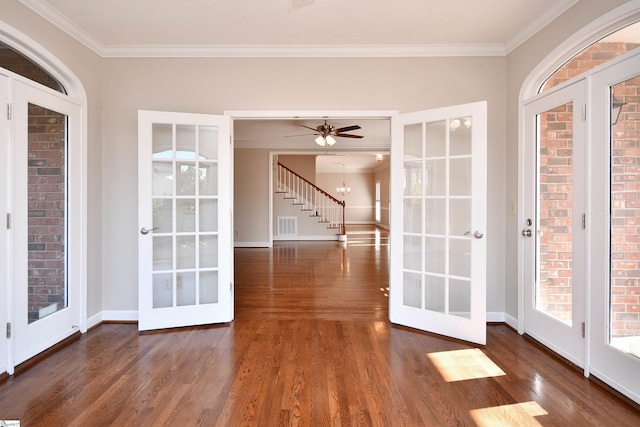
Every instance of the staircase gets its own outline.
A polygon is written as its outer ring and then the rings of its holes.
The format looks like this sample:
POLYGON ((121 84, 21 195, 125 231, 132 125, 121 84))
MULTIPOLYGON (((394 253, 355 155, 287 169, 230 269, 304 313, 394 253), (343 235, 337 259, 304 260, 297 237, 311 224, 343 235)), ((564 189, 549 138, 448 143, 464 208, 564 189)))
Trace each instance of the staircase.
POLYGON ((275 192, 284 195, 284 199, 291 200, 293 205, 300 206, 302 212, 309 212, 310 217, 317 217, 319 222, 327 224, 327 228, 337 230, 337 234, 341 235, 345 235, 345 202, 338 200, 312 183, 278 162, 277 165, 276 188, 275 192))

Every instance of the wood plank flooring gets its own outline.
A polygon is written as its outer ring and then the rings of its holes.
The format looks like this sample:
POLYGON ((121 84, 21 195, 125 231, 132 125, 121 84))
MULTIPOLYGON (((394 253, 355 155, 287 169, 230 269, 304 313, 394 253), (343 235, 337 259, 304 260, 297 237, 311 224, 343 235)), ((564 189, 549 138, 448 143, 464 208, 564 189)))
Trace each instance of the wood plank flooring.
POLYGON ((481 347, 391 325, 387 319, 385 288, 388 280, 386 236, 361 233, 350 237, 347 247, 334 242, 280 243, 273 249, 236 249, 236 319, 231 324, 192 328, 140 335, 132 324, 104 324, 22 374, 0 383, 0 419, 21 419, 23 426, 470 426, 640 426, 639 408, 624 402, 504 325, 488 326, 487 346, 481 347))

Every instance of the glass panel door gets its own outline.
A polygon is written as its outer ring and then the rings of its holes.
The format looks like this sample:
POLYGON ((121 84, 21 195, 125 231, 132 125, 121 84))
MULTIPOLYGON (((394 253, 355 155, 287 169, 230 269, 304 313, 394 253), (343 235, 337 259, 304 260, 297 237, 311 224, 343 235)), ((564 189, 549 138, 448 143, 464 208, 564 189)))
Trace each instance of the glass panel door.
POLYGON ((640 75, 611 86, 611 130, 610 177, 610 222, 609 281, 609 303, 610 343, 616 348, 640 359, 640 241, 638 237, 640 229, 640 183, 638 179, 640 172, 640 109, 640 75))
POLYGON ((640 116, 640 51, 595 74, 592 80, 593 90, 593 111, 592 136, 593 152, 591 168, 593 182, 592 186, 591 209, 593 219, 590 272, 592 287, 590 336, 591 340, 591 365, 589 371, 640 404, 640 238, 640 116))
POLYGON ((230 158, 228 144, 221 144, 220 140, 228 141, 228 119, 219 117, 151 112, 140 112, 140 188, 140 330, 153 329, 226 321, 231 320, 229 279, 230 241, 230 225, 221 221, 223 209, 229 214, 230 187, 228 178, 230 158))
POLYGON ((80 148, 80 119, 78 106, 64 99, 64 95, 53 94, 16 81, 13 107, 15 136, 13 148, 13 214, 12 235, 14 263, 15 321, 15 365, 22 362, 79 330, 80 320, 80 306, 79 291, 83 278, 80 266, 83 250, 80 230, 82 226, 80 148), (78 154, 73 162, 69 161, 72 148, 78 154), (69 188, 74 188, 77 192, 73 195, 69 188))
POLYGON ((401 207, 399 221, 391 225, 392 233, 397 231, 401 238, 391 240, 399 243, 392 249, 395 254, 403 254, 392 259, 392 275, 390 309, 390 321, 474 342, 484 344, 486 329, 485 294, 485 246, 484 234, 486 218, 486 104, 478 103, 403 115, 392 121, 394 145, 402 149, 392 153, 392 193, 396 206, 401 207))
MULTIPOLYGON (((6 243, 9 239, 7 227, 0 226, 0 269, 0 325, 6 325, 9 321, 9 313, 10 308, 8 298, 9 269, 8 260, 8 246, 6 243)), ((9 142, 0 144, 0 185, 0 216, 5 219, 9 212, 9 208, 7 202, 9 191, 9 178, 11 171, 11 160, 9 157, 9 142)), ((0 374, 9 371, 7 353, 7 346, 8 340, 0 339, 0 374)), ((0 105, 6 105, 8 102, 8 89, 9 79, 0 73, 0 105)), ((6 115, 0 115, 0 135, 9 135, 9 122, 6 115)))
POLYGON ((522 235, 525 259, 525 332, 579 366, 584 367, 584 340, 583 336, 585 280, 584 268, 585 264, 586 241, 584 224, 586 211, 586 155, 585 122, 583 118, 583 108, 585 100, 585 87, 584 80, 546 95, 527 105, 525 110, 526 158, 531 159, 525 166, 525 199, 522 235))
POLYGON ((570 101, 564 104, 538 114, 537 161, 537 224, 535 233, 537 261, 534 304, 536 309, 570 326, 573 322, 572 310, 573 304, 573 231, 574 219, 573 178, 574 156, 573 118, 574 102, 570 101))
POLYGON ((28 129, 27 158, 23 160, 27 162, 28 185, 27 190, 28 207, 27 212, 27 238, 28 265, 27 276, 28 298, 28 323, 32 323, 67 307, 68 301, 66 267, 67 227, 67 180, 66 176, 67 150, 67 116, 62 113, 29 102, 28 109, 28 129))

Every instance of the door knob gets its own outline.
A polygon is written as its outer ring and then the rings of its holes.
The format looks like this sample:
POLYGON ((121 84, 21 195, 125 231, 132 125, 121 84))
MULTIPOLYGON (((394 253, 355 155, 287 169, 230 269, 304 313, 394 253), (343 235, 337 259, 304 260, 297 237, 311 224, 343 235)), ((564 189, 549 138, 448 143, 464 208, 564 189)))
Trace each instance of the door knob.
POLYGON ((531 237, 532 235, 532 230, 530 229, 523 229, 521 233, 523 237, 531 237))
POLYGON ((481 239, 483 237, 483 233, 479 231, 476 231, 472 233, 471 231, 468 231, 463 234, 466 236, 472 236, 477 239, 481 239))
POLYGON ((142 227, 140 230, 140 233, 144 235, 148 234, 149 232, 154 231, 158 229, 158 227, 155 227, 150 229, 146 227, 142 227))

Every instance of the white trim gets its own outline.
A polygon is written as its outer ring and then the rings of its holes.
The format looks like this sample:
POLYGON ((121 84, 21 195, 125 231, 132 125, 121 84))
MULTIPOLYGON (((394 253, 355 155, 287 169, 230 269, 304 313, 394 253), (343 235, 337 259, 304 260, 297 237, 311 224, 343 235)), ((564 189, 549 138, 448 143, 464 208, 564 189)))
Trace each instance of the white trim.
MULTIPOLYGON (((308 235, 286 236, 282 237, 278 236, 273 236, 273 241, 334 241, 338 240, 338 234, 333 235, 308 235)), ((337 229, 336 232, 337 234, 337 229)))
POLYGON ((268 248, 272 247, 270 243, 265 241, 266 242, 236 242, 238 241, 234 242, 234 247, 239 248, 268 248))
POLYGON ((20 0, 20 2, 69 35, 99 55, 103 55, 104 49, 103 45, 89 33, 52 7, 46 1, 36 0, 20 0))
POLYGON ((227 110, 223 113, 230 116, 234 119, 274 120, 281 119, 332 119, 356 119, 360 118, 375 119, 390 119, 391 116, 398 114, 399 110, 227 110))
POLYGON ((103 322, 108 321, 123 322, 138 321, 138 311, 123 311, 119 310, 115 311, 103 311, 96 314, 87 319, 88 329, 92 328, 99 325, 103 322))
POLYGON ((506 314, 503 312, 487 312, 486 315, 486 322, 489 323, 505 323, 506 321, 506 314))
POLYGON ((504 44, 496 43, 494 44, 437 44, 415 45, 308 45, 304 46, 292 45, 183 45, 168 46, 150 45, 103 46, 100 53, 104 57, 122 58, 126 57, 179 58, 192 57, 225 58, 364 58, 425 57, 483 57, 506 56, 504 44))
POLYGON ((102 317, 101 321, 138 321, 138 310, 127 310, 129 311, 121 310, 116 310, 112 311, 110 310, 106 310, 101 312, 101 317, 102 317))
POLYGON ((507 313, 504 313, 504 320, 506 324, 517 330, 519 324, 518 319, 515 318, 507 313))
POLYGON ((551 22, 575 5, 580 0, 572 0, 570 1, 558 1, 546 11, 543 15, 536 19, 527 26, 518 34, 510 40, 505 42, 504 47, 506 54, 510 53, 534 35, 540 31, 551 22))

